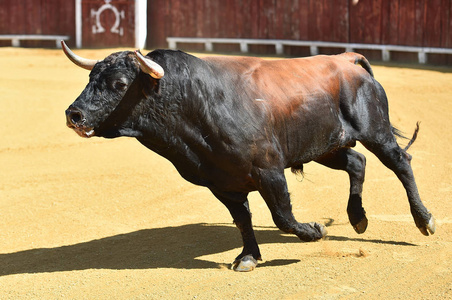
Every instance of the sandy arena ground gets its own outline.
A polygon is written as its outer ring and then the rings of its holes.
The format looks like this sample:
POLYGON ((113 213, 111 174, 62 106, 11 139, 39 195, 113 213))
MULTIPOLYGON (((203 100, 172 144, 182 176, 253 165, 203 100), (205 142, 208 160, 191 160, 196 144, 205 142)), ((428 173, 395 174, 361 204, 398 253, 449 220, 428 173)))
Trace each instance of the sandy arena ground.
MULTIPOLYGON (((230 263, 241 250, 241 238, 227 210, 205 189, 185 182, 169 162, 129 138, 109 140, 99 138, 83 139, 66 127, 64 111, 81 92, 88 80, 88 72, 71 64, 60 50, 0 48, 0 299, 399 299, 452 299, 452 154, 450 142, 452 138, 452 69, 420 69, 389 66, 373 66, 376 77, 388 92, 392 123, 411 136, 417 120, 422 122, 418 139, 411 148, 412 164, 424 204, 433 212, 437 222, 437 233, 429 237, 424 237, 414 225, 404 190, 397 177, 360 145, 355 147, 368 158, 363 198, 370 225, 364 235, 357 235, 349 224, 345 210, 348 197, 348 177, 346 173, 329 169, 313 163, 306 165, 304 180, 287 172, 295 216, 301 221, 318 221, 328 225, 329 238, 320 242, 302 243, 296 237, 283 234, 275 228, 265 203, 257 193, 251 194, 250 201, 256 233, 264 260, 253 273, 239 273, 228 270, 230 263)), ((101 59, 114 49, 76 51, 81 56, 101 59)))

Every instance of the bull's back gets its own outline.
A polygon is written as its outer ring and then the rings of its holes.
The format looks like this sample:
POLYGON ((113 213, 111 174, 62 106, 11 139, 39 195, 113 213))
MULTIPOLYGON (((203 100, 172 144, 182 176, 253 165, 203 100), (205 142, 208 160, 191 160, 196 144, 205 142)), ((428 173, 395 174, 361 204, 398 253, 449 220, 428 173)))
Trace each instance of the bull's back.
POLYGON ((364 77, 369 76, 365 70, 342 56, 317 56, 308 58, 273 60, 264 60, 257 58, 209 58, 208 60, 233 74, 238 74, 236 78, 248 90, 239 101, 250 102, 255 106, 266 119, 262 122, 275 137, 273 143, 266 143, 283 151, 286 166, 303 163, 314 159, 323 153, 329 152, 333 148, 347 142, 342 139, 343 133, 340 110, 341 92, 346 89, 351 91, 351 95, 355 94, 364 77))
POLYGON ((265 61, 255 74, 255 83, 261 93, 266 94, 262 98, 266 100, 272 114, 272 121, 279 140, 283 146, 286 158, 286 165, 290 166, 310 161, 325 153, 329 152, 333 149, 348 143, 343 133, 343 122, 341 112, 341 101, 349 101, 353 99, 343 99, 341 92, 349 89, 351 95, 356 95, 356 91, 367 74, 365 70, 339 57, 333 56, 317 56, 311 58, 295 59, 275 61, 265 61))

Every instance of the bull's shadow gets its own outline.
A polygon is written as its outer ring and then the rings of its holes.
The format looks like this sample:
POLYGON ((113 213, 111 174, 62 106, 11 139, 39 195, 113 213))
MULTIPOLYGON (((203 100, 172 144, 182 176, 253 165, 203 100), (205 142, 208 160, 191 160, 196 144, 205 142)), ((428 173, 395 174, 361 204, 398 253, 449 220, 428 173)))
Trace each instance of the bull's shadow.
MULTIPOLYGON (((16 274, 66 271, 93 269, 141 269, 164 268, 197 269, 226 267, 230 265, 203 260, 200 256, 218 253, 238 248, 230 257, 231 262, 241 251, 242 243, 239 232, 233 225, 219 224, 191 224, 182 226, 140 230, 133 232, 72 245, 53 248, 42 248, 4 254, 0 254, 0 276, 16 274)), ((256 228, 256 235, 259 243, 300 243, 299 239, 294 236, 284 236, 275 228, 256 228)), ((263 265, 281 265, 295 263, 300 260, 283 260, 267 261, 263 265)))
MULTIPOLYGON (((72 245, 53 248, 40 248, 12 253, 0 254, 0 276, 17 274, 66 271, 93 269, 145 269, 162 268, 203 269, 229 267, 230 265, 225 262, 217 263, 199 258, 205 255, 214 254, 236 249, 230 256, 231 261, 241 252, 242 242, 238 231, 235 226, 227 224, 208 224, 201 223, 172 227, 147 229, 72 245)), ((301 243, 296 236, 285 235, 274 227, 255 227, 255 233, 259 244, 274 243, 301 243)), ((385 243, 403 246, 417 246, 409 243, 334 236, 330 236, 326 239, 338 241, 354 241, 376 243, 385 243)), ((282 259, 280 260, 266 261, 260 266, 269 266, 286 265, 299 262, 299 259, 282 259)), ((334 226, 334 224, 328 222, 327 226, 334 226)))

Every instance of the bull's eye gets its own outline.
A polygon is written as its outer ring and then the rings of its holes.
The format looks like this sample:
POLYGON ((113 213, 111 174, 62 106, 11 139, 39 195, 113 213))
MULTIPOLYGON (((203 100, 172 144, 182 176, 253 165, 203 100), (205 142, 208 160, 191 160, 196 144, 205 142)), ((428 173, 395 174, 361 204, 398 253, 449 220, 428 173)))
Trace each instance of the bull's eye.
POLYGON ((122 81, 115 81, 114 86, 115 89, 119 91, 123 91, 126 90, 127 86, 127 84, 122 81))

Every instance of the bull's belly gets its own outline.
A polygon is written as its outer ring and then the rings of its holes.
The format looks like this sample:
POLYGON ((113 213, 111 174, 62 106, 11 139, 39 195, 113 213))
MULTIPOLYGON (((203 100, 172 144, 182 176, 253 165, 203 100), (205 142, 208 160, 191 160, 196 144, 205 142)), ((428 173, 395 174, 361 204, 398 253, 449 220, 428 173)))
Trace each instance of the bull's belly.
POLYGON ((186 180, 193 184, 206 187, 212 190, 227 192, 233 192, 246 193, 257 190, 251 175, 251 162, 243 160, 242 157, 234 157, 231 153, 230 157, 226 156, 220 156, 215 159, 211 159, 202 155, 193 155, 189 157, 184 157, 180 154, 177 158, 168 156, 166 158, 171 161, 181 176, 186 180))
POLYGON ((350 142, 340 120, 335 116, 331 115, 325 121, 324 117, 316 126, 302 126, 297 130, 293 130, 288 136, 285 156, 286 158, 286 167, 292 167, 315 160, 334 150, 345 146, 350 142))

